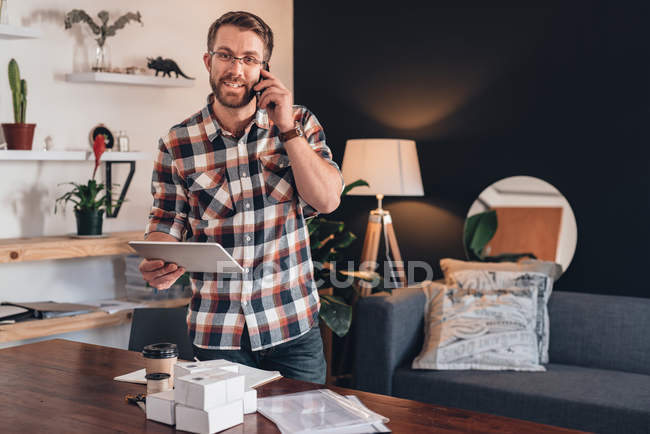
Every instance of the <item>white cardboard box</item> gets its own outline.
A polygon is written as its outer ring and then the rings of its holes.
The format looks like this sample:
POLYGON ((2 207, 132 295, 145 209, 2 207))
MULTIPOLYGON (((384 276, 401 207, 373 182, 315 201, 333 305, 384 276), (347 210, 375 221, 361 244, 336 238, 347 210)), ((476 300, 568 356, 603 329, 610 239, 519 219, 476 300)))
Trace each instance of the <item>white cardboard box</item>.
POLYGON ((174 366, 174 375, 176 379, 186 375, 190 375, 195 373, 217 369, 221 369, 237 373, 239 373, 239 369, 238 365, 222 359, 212 360, 196 362, 177 362, 174 366))
POLYGON ((174 393, 175 401, 180 404, 198 409, 205 410, 224 405, 235 400, 243 400, 244 396, 244 391, 245 377, 235 373, 218 369, 200 372, 195 374, 184 376, 176 379, 174 393))
POLYGON ((170 425, 175 425, 175 410, 174 391, 172 390, 162 392, 148 395, 146 398, 146 418, 152 420, 170 425))
POLYGON ((176 404, 176 429, 203 434, 213 433, 227 429, 239 424, 243 423, 243 401, 240 399, 221 406, 215 407, 207 411, 185 406, 181 404, 176 404))
POLYGON ((243 408, 244 414, 256 413, 257 409, 257 393, 256 389, 249 388, 244 391, 243 408))

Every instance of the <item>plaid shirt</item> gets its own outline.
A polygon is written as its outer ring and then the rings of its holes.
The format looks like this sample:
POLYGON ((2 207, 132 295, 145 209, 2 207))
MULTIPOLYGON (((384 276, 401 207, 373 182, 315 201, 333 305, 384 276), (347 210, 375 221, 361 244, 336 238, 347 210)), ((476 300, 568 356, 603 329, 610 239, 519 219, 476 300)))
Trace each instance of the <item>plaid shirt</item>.
MULTIPOLYGON (((306 219, 318 213, 300 197, 295 184, 290 160, 278 136, 279 132, 264 110, 259 109, 242 137, 238 139, 221 129, 212 109, 214 95, 210 94, 207 105, 199 112, 172 128, 166 136, 160 139, 152 177, 153 204, 145 234, 156 231, 169 234, 180 240, 220 243, 246 271, 240 274, 212 273, 190 273, 193 294, 188 315, 189 334, 195 346, 208 349, 239 349, 244 323, 248 328, 252 350, 259 350, 291 340, 309 331, 317 320, 320 301, 314 279, 306 219)), ((294 118, 302 126, 306 139, 315 152, 338 170, 326 141, 323 129, 314 115, 306 107, 294 106, 294 118)))

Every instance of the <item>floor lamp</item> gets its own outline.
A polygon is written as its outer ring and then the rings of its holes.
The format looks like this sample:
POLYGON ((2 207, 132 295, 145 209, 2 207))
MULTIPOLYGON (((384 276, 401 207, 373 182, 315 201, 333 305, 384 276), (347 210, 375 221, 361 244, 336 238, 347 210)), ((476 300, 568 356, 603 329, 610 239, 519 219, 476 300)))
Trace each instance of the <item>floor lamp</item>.
MULTIPOLYGON (((420 196, 424 195, 415 141, 410 140, 396 139, 352 139, 347 141, 342 166, 342 171, 346 185, 360 179, 367 181, 370 187, 361 187, 351 190, 348 195, 376 196, 378 200, 378 208, 370 212, 361 258, 360 271, 374 271, 378 265, 377 261, 380 239, 383 235, 386 248, 385 254, 392 282, 398 288, 407 283, 404 267, 390 213, 388 210, 382 208, 382 200, 384 196, 420 196)), ((360 281, 359 288, 362 296, 370 295, 373 286, 370 282, 360 281)))

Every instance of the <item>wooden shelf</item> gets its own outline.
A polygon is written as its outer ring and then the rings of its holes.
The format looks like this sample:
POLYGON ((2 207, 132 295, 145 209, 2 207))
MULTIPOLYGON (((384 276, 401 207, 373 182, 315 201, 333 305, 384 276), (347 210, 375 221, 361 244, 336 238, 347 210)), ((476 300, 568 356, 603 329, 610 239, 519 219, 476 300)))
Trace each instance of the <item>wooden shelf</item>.
MULTIPOLYGON (((12 342, 21 340, 30 339, 83 330, 122 325, 130 322, 133 314, 133 310, 124 310, 111 314, 101 311, 67 317, 25 321, 19 322, 12 324, 0 325, 0 343, 12 342)), ((142 302, 149 307, 177 307, 189 304, 190 298, 181 298, 179 299, 173 299, 142 302)))
POLYGON ((41 37, 41 31, 37 29, 33 28, 23 27, 8 25, 2 24, 4 25, 0 25, 0 39, 32 39, 41 37))
POLYGON ((89 238, 79 239, 68 236, 59 236, 24 238, 0 239, 0 263, 9 263, 44 260, 75 258, 110 255, 131 254, 135 252, 126 243, 132 240, 143 240, 144 231, 111 232, 106 238, 89 238))
MULTIPOLYGON (((0 160, 19 161, 29 161, 33 160, 38 161, 90 161, 94 162, 94 153, 90 149, 87 151, 43 151, 21 150, 0 150, 0 160)), ((121 152, 107 151, 101 155, 101 161, 135 161, 146 160, 153 161, 152 154, 145 152, 121 152)))
POLYGON ((180 77, 179 78, 171 77, 158 77, 150 75, 126 74, 102 72, 85 72, 81 73, 71 73, 66 75, 67 82, 88 83, 121 84, 145 86, 166 87, 193 87, 196 80, 191 80, 180 77))

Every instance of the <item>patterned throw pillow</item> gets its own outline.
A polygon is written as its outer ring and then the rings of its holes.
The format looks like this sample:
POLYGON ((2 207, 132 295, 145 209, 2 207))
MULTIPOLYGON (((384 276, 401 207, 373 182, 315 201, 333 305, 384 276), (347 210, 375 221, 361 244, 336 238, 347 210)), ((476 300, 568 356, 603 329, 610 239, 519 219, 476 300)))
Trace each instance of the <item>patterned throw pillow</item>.
POLYGON ((493 370, 546 371, 540 364, 536 332, 538 294, 536 287, 490 290, 458 288, 434 282, 426 289, 428 299, 425 326, 425 342, 421 352, 412 363, 412 369, 470 369, 493 370))
POLYGON ((449 276, 457 271, 472 270, 507 271, 536 272, 545 274, 551 277, 554 281, 558 279, 562 273, 562 269, 561 265, 551 261, 546 261, 526 259, 516 262, 489 262, 465 261, 449 258, 440 259, 440 266, 448 284, 453 286, 454 282, 449 276))
POLYGON ((553 279, 546 274, 538 272, 522 271, 498 271, 482 269, 467 269, 460 271, 455 271, 446 276, 447 283, 462 289, 472 289, 485 291, 507 289, 513 291, 524 289, 535 289, 538 297, 535 330, 538 342, 538 350, 540 363, 547 364, 549 360, 548 352, 549 346, 549 318, 547 304, 552 292, 553 279))

